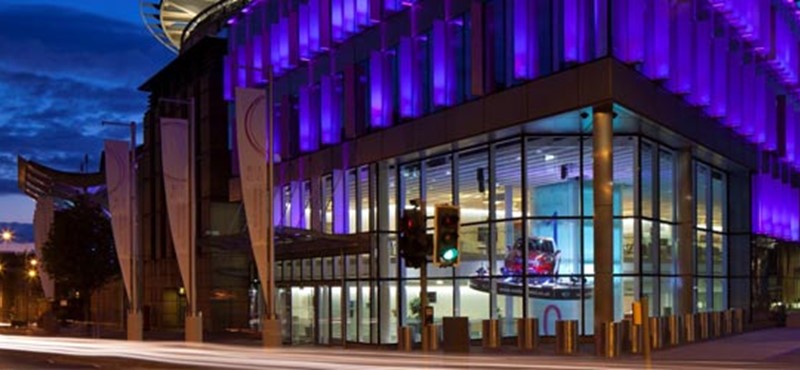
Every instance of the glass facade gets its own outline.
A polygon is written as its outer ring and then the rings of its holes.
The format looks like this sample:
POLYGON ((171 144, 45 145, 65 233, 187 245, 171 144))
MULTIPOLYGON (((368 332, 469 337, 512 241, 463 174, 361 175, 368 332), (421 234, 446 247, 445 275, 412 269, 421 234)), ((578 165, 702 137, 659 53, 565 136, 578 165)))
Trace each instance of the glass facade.
MULTIPOLYGON (((431 218, 436 203, 457 203, 461 209, 461 263, 455 268, 428 267, 428 302, 434 309, 434 322, 440 324, 445 316, 469 316, 471 338, 480 339, 482 319, 500 319, 503 336, 515 336, 517 318, 535 317, 540 319, 540 335, 554 335, 555 320, 579 319, 582 335, 592 335, 594 314, 594 249, 592 137, 583 135, 562 136, 521 136, 449 152, 442 152, 407 162, 388 161, 345 170, 344 184, 331 183, 329 175, 322 178, 323 201, 340 186, 347 190, 349 200, 340 204, 350 213, 350 233, 370 234, 369 247, 361 253, 321 257, 324 262, 312 263, 313 258, 282 261, 284 274, 277 279, 294 301, 313 298, 318 317, 314 325, 305 323, 304 314, 292 315, 292 333, 285 333, 287 340, 303 342, 305 330, 317 330, 318 342, 343 340, 365 343, 396 343, 398 325, 410 325, 420 332, 420 269, 408 268, 398 259, 394 222, 411 200, 425 200, 430 234, 434 230, 431 218), (526 257, 522 252, 525 242, 529 251, 526 257), (301 268, 303 273, 286 273, 301 268)), ((651 299, 651 315, 669 315, 676 312, 678 275, 677 216, 678 154, 671 148, 642 136, 619 134, 613 138, 613 282, 614 320, 620 320, 631 314, 631 303, 645 295, 651 299)), ((726 220, 729 209, 726 172, 694 159, 691 174, 694 178, 695 242, 693 248, 696 311, 722 310, 728 307, 727 235, 726 220)), ((323 202, 323 214, 339 214, 335 202, 323 202)))

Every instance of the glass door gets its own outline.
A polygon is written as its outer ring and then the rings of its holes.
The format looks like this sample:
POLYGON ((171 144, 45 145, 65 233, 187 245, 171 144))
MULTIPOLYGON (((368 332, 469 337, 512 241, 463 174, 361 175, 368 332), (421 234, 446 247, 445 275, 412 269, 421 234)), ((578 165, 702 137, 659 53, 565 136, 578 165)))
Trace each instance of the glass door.
POLYGON ((314 344, 315 320, 315 288, 311 287, 293 287, 291 290, 291 320, 292 324, 291 337, 292 344, 314 344))
POLYGON ((330 340, 331 344, 342 344, 342 286, 332 286, 330 289, 331 293, 330 308, 330 319, 331 331, 330 340))

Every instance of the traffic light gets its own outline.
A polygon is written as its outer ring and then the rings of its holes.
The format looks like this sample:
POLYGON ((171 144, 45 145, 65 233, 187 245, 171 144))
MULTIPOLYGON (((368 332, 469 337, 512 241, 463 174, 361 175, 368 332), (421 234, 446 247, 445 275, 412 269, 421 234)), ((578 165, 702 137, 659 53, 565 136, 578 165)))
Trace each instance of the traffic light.
POLYGON ((399 229, 398 244, 400 256, 404 258, 407 266, 412 267, 421 267, 427 258, 428 252, 428 245, 426 231, 426 221, 424 212, 419 209, 405 209, 399 229))
POLYGON ((448 205, 437 205, 435 209, 435 229, 433 255, 433 263, 440 267, 454 267, 458 265, 460 261, 459 228, 460 226, 460 210, 458 206, 448 205))

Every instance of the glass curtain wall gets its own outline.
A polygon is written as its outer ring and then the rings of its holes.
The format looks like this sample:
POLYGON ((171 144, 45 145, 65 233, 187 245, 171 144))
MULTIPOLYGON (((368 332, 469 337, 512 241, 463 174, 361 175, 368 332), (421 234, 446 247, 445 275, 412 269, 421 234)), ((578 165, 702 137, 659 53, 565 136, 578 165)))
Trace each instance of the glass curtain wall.
MULTIPOLYGON (((467 316, 470 320, 470 337, 480 339, 482 319, 499 319, 503 336, 516 336, 515 318, 538 317, 541 335, 554 335, 555 320, 579 319, 583 336, 593 334, 594 299, 614 299, 615 321, 629 316, 632 302, 645 295, 651 299, 651 315, 669 315, 675 311, 677 282, 677 153, 671 148, 638 136, 616 135, 613 140, 613 255, 614 293, 612 297, 594 297, 593 169, 591 136, 569 136, 525 136, 396 164, 378 163, 346 171, 351 232, 370 233, 368 253, 324 257, 317 261, 285 261, 282 267, 282 283, 287 287, 315 285, 328 287, 316 298, 319 306, 327 308, 315 329, 327 331, 317 336, 333 343, 338 339, 364 343, 396 343, 398 326, 411 326, 419 339, 421 313, 419 269, 405 267, 397 258, 396 221, 411 200, 425 201, 429 233, 433 233, 433 216, 435 204, 450 203, 461 206, 461 263, 455 268, 428 267, 428 302, 434 309, 434 322, 440 324, 444 316, 467 316)), ((697 161, 694 166, 697 224, 695 228, 696 303, 698 311, 727 309, 727 175, 721 170, 697 161)), ((330 175, 321 179, 323 231, 329 232, 329 218, 332 213, 330 175)))

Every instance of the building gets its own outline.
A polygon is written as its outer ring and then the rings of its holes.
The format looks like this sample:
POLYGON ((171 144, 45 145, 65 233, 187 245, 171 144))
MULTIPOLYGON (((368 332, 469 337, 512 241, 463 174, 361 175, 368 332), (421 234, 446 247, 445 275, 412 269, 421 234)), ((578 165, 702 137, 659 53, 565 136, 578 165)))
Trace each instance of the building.
MULTIPOLYGON (((285 342, 396 344, 398 326, 419 326, 419 269, 407 268, 397 254, 397 222, 412 199, 424 200, 429 217, 436 203, 456 203, 461 209, 461 263, 454 268, 427 267, 429 300, 437 323, 446 316, 468 316, 472 339, 482 338, 481 320, 499 320, 503 336, 516 336, 515 318, 537 317, 542 335, 553 335, 555 319, 578 320, 581 335, 593 336, 595 323, 623 320, 635 300, 647 295, 653 316, 744 308, 750 321, 766 320, 772 301, 797 301, 800 210, 797 175, 800 161, 800 101, 798 95, 800 21, 793 2, 705 0, 670 2, 655 0, 298 0, 230 1, 222 11, 205 10, 181 32, 181 56, 142 88, 152 92, 151 108, 161 96, 199 99, 199 178, 199 230, 211 230, 216 211, 227 220, 240 200, 236 135, 236 87, 265 91, 271 85, 278 165, 274 190, 276 224, 291 230, 306 230, 320 240, 300 246, 290 241, 278 245, 276 272, 279 310, 285 342), (228 44, 222 53, 203 37, 220 29, 228 44), (529 268, 537 255, 547 259, 541 270, 529 268)), ((156 164, 145 178, 145 222, 154 231, 143 238, 160 258, 171 258, 156 164)), ((211 238, 230 248, 248 244, 243 225, 227 239, 211 238)), ((179 281, 148 270, 145 284, 179 286, 179 281)), ((157 134, 144 138, 153 162, 158 155, 157 134)), ((239 306, 230 316, 255 315, 239 306)), ((253 277, 250 262, 238 265, 253 277)), ((239 290, 251 287, 242 279, 239 290)))

